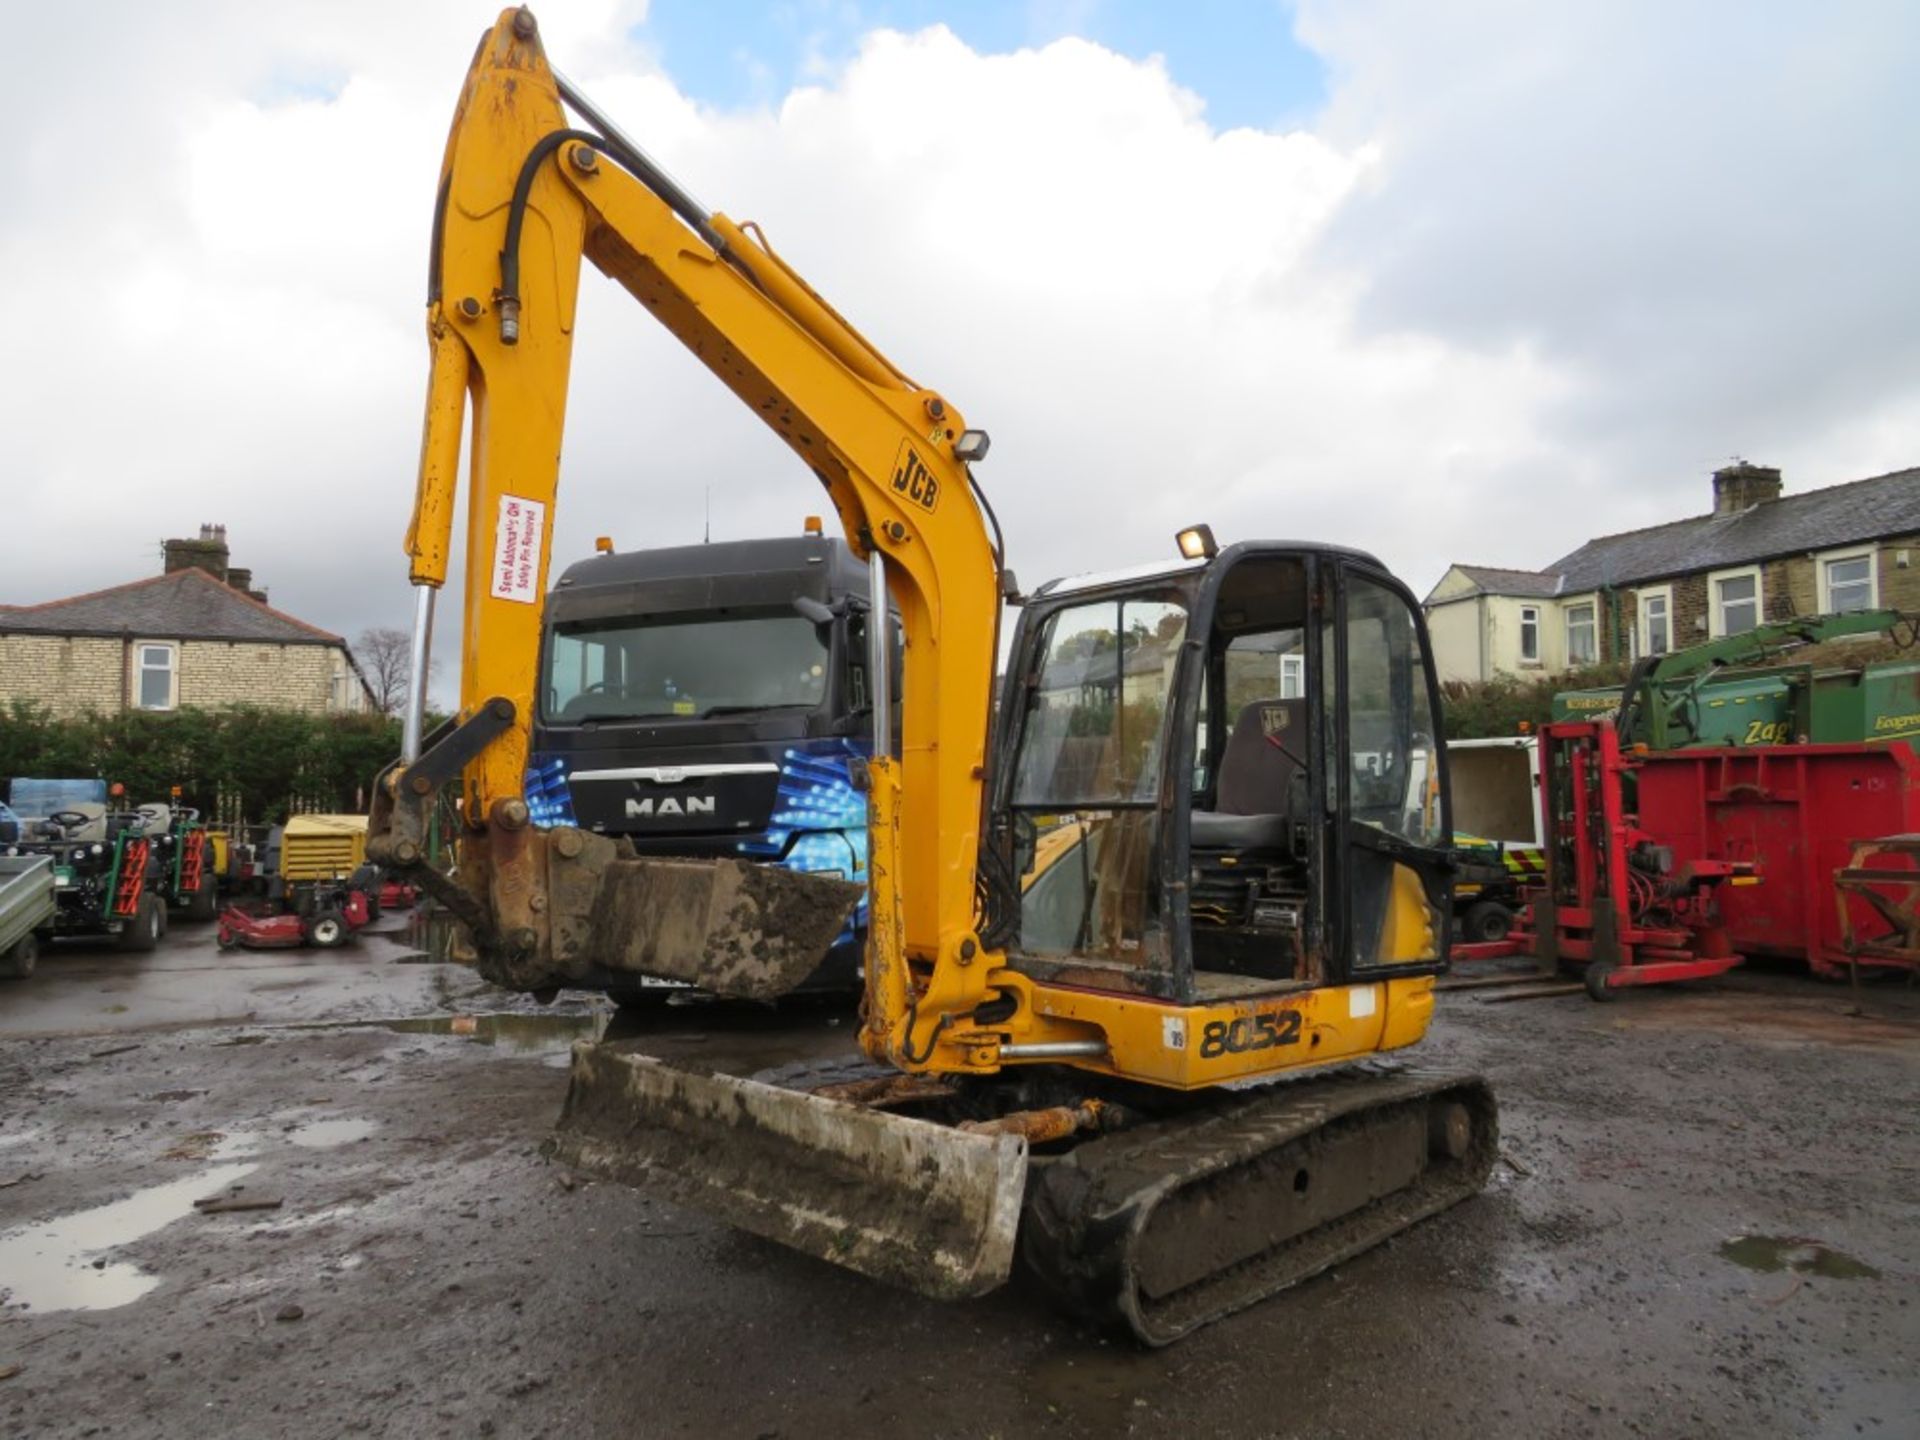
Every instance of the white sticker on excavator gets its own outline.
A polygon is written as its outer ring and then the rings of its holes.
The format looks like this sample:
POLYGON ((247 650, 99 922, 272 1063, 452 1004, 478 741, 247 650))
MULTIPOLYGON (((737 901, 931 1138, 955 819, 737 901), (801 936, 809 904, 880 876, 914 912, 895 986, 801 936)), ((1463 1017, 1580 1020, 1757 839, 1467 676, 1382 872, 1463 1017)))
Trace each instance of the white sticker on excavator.
POLYGON ((508 495, 501 495, 497 517, 490 593, 493 598, 526 604, 536 604, 539 600, 539 568, 545 517, 545 503, 508 495))
POLYGON ((1375 987, 1370 985, 1349 988, 1350 1019, 1358 1019, 1368 1017, 1375 1013, 1377 997, 1375 987))
POLYGON ((1186 1030, 1182 1020, 1175 1017, 1163 1017, 1163 1045, 1170 1050, 1183 1051, 1185 1047, 1186 1030))

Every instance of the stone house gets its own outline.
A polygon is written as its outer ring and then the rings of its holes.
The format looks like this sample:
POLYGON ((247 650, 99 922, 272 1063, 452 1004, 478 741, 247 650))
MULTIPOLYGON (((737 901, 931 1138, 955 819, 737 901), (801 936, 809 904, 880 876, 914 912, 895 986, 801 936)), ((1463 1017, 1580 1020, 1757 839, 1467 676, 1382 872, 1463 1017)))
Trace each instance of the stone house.
POLYGON ((1712 513, 1592 540, 1540 571, 1452 565, 1424 602, 1442 679, 1483 680, 1498 674, 1556 673, 1589 664, 1637 658, 1744 632, 1765 621, 1878 608, 1920 610, 1920 467, 1784 497, 1780 470, 1741 462, 1714 472, 1712 513))
POLYGON ((199 538, 165 541, 163 574, 82 595, 25 606, 0 605, 0 709, 21 700, 63 715, 136 709, 216 708, 243 704, 316 713, 354 713, 370 707, 369 691, 344 639, 269 606, 264 591, 253 589, 251 570, 230 566, 224 526, 203 526, 199 538))

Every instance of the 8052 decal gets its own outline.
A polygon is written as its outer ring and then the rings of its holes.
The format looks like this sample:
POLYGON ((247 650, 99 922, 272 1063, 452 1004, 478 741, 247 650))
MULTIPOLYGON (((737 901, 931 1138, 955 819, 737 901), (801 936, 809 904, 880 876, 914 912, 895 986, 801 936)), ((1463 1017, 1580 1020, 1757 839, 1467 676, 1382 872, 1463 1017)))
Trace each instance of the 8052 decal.
POLYGON ((1235 1054, 1258 1051, 1299 1042, 1302 1023, 1301 1012, 1293 1008, 1280 1011, 1236 1018, 1231 1021, 1212 1021, 1203 1026, 1199 1056, 1204 1059, 1216 1058, 1224 1054, 1235 1054))

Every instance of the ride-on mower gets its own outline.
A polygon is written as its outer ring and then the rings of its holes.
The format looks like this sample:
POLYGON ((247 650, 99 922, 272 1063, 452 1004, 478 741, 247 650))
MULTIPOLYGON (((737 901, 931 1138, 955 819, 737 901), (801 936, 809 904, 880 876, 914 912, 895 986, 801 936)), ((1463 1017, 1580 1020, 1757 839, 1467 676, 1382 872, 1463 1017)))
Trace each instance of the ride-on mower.
POLYGON ((290 948, 310 945, 322 949, 336 948, 345 944, 373 918, 367 891, 350 884, 305 886, 298 894, 296 909, 264 913, 232 903, 219 915, 217 941, 220 948, 290 948))

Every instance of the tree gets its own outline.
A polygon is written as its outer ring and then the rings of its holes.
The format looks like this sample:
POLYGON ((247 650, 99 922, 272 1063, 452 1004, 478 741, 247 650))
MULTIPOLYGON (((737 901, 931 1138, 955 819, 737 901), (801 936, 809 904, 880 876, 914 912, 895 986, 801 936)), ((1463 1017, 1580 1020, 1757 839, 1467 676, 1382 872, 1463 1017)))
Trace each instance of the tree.
MULTIPOLYGON (((373 707, 381 715, 391 715, 404 706, 411 676, 411 640, 405 632, 392 627, 373 627, 362 631, 352 648, 372 696, 373 707)), ((430 662, 430 675, 437 662, 430 662)))

